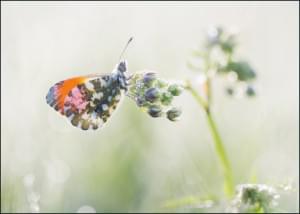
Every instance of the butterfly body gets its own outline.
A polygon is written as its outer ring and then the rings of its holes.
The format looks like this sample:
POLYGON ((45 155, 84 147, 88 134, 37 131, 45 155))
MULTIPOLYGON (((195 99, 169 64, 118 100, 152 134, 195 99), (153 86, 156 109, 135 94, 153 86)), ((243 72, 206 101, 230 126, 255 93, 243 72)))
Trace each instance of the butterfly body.
POLYGON ((116 67, 112 73, 107 75, 93 75, 77 77, 65 80, 57 83, 49 89, 49 91, 46 97, 47 103, 63 115, 66 116, 73 126, 83 129, 83 130, 96 129, 102 126, 108 119, 116 108, 122 96, 127 90, 128 83, 126 74, 127 68, 125 61, 121 61, 116 67))

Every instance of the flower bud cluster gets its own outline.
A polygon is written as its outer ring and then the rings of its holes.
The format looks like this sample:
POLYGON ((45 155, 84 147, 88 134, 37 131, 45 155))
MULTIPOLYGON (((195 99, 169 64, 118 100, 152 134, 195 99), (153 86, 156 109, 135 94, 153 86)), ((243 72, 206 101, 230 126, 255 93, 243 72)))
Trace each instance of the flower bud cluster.
POLYGON ((143 72, 134 74, 130 79, 129 84, 129 89, 127 95, 135 101, 138 107, 143 108, 150 116, 155 118, 160 117, 165 117, 171 121, 177 121, 182 111, 178 108, 171 105, 174 97, 179 96, 182 92, 184 88, 179 85, 174 83, 170 83, 166 81, 159 78, 155 72, 143 72))
POLYGON ((263 211, 265 212, 269 212, 277 205, 277 201, 280 196, 277 191, 277 190, 270 186, 263 184, 242 184, 236 187, 236 195, 234 199, 232 201, 231 205, 228 210, 228 211, 233 212, 238 212, 238 213, 242 212, 255 213, 263 211))

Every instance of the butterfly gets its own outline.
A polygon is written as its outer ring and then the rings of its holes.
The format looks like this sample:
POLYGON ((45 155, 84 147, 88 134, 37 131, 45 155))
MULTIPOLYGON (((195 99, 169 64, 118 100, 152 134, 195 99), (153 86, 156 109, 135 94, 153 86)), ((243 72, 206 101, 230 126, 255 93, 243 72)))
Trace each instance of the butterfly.
MULTIPOLYGON (((64 80, 57 83, 50 88, 46 96, 46 102, 62 115, 64 115, 70 121, 72 125, 83 130, 95 130, 103 126, 111 116, 118 105, 123 95, 128 89, 128 81, 130 77, 126 76, 127 68, 127 63, 125 60, 121 60, 110 74, 103 75, 97 74, 92 75, 80 76, 64 80)), ((125 47, 121 55, 122 56, 128 45, 133 40, 130 38, 125 47)))

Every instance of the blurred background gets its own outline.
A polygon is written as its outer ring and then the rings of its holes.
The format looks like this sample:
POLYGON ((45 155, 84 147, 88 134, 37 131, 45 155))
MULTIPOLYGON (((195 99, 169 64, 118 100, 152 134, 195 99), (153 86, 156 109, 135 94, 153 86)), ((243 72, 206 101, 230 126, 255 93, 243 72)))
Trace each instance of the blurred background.
POLYGON ((223 177, 204 114, 190 94, 185 93, 176 99, 176 104, 182 108, 183 112, 180 122, 173 123, 164 118, 154 119, 141 111, 132 100, 125 99, 103 129, 86 132, 72 127, 67 120, 48 106, 45 97, 50 87, 57 82, 73 76, 95 73, 109 73, 118 61, 121 51, 130 36, 135 37, 126 54, 130 73, 145 69, 156 70, 161 78, 183 80, 196 77, 196 73, 188 69, 187 62, 191 55, 191 51, 200 45, 209 26, 222 26, 226 29, 238 30, 239 56, 248 60, 256 70, 258 75, 256 83, 257 96, 251 99, 233 99, 225 95, 222 79, 214 84, 213 112, 233 169, 236 184, 255 182, 276 186, 287 185, 291 190, 282 193, 279 202, 280 212, 299 212, 299 130, 299 48, 299 2, 234 3, 228 2, 199 3, 135 2, 120 3, 80 2, 1 2, 1 168, 1 212, 118 212, 193 211, 188 208, 165 206, 186 197, 223 198, 223 177))

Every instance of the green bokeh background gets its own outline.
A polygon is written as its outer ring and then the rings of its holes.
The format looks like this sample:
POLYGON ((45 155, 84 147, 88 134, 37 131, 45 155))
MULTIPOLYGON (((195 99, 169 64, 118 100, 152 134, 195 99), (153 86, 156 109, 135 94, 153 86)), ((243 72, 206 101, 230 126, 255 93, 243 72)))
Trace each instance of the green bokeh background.
POLYGON ((128 3, 73 2, 37 3, 1 2, 1 168, 1 212, 31 212, 30 193, 39 194, 38 209, 43 212, 76 212, 82 206, 89 206, 98 212, 194 211, 188 208, 164 208, 165 202, 191 196, 207 198, 223 198, 221 169, 213 147, 212 141, 204 114, 190 94, 186 93, 176 99, 176 104, 182 107, 183 113, 180 122, 173 123, 164 118, 154 119, 139 110, 133 101, 125 98, 113 116, 103 129, 92 132, 85 132, 75 128, 46 104, 45 97, 48 90, 54 83, 73 76, 94 73, 109 73, 117 62, 122 48, 130 36, 135 37, 126 54, 130 73, 145 69, 155 70, 162 78, 180 80, 195 78, 197 74, 189 70, 186 64, 191 55, 191 51, 201 43, 208 27, 216 25, 239 30, 239 56, 248 60, 257 71, 257 97, 250 99, 232 99, 224 95, 224 80, 218 78, 214 83, 213 111, 234 172, 234 179, 237 184, 252 182, 263 183, 276 186, 291 181, 295 190, 282 194, 279 205, 282 211, 299 212, 299 169, 299 92, 299 11, 299 2, 255 3, 195 3, 140 2, 128 3), (26 178, 35 178, 30 190, 23 184, 26 178))

